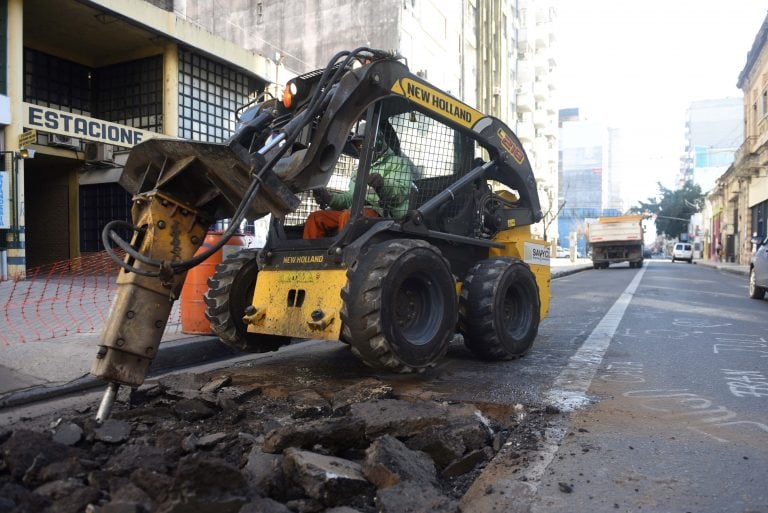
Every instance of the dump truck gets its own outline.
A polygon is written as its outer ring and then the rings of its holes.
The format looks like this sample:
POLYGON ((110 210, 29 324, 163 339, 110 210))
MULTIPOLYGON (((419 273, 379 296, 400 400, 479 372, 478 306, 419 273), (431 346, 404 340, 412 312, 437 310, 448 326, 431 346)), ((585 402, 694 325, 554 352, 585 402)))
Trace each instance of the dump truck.
POLYGON ((549 305, 550 281, 548 244, 532 236, 530 226, 543 217, 529 159, 514 132, 498 118, 483 114, 410 72, 404 58, 390 51, 362 48, 337 53, 325 67, 290 79, 280 99, 265 95, 239 111, 236 131, 224 144, 155 138, 133 147, 119 182, 133 195, 132 221, 117 220, 105 225, 102 238, 112 258, 119 264, 118 291, 101 336, 91 373, 109 382, 96 416, 103 421, 108 415, 119 386, 138 387, 144 380, 187 272, 220 249, 243 222, 270 215, 268 238, 263 248, 242 250, 218 265, 205 293, 206 315, 214 332, 229 346, 247 352, 273 351, 297 339, 321 339, 344 342, 365 365, 394 372, 419 372, 436 364, 458 332, 471 352, 485 360, 515 359, 530 350, 549 305), (347 199, 343 211, 349 219, 315 238, 305 236, 314 211, 335 218, 320 197, 347 199), (227 218, 230 226, 210 248, 197 253, 211 223, 227 218), (384 158, 397 167, 398 185, 386 185, 378 161, 384 158))
POLYGON ((630 268, 643 267, 643 238, 642 215, 627 215, 626 216, 604 217, 599 218, 587 224, 587 241, 591 248, 593 265, 594 269, 603 269, 608 268, 610 264, 629 262, 630 268))

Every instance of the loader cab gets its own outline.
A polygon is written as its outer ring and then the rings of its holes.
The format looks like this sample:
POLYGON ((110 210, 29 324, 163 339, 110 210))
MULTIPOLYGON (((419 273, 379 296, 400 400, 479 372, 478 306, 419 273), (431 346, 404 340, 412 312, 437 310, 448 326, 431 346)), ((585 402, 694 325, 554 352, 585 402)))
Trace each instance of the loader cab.
MULTIPOLYGON (((469 171, 481 153, 481 147, 472 138, 416 109, 414 105, 401 98, 387 98, 372 105, 350 128, 350 135, 354 135, 359 122, 372 127, 370 139, 359 149, 347 141, 325 186, 334 193, 345 193, 352 199, 350 221, 343 229, 331 232, 323 239, 301 240, 304 224, 310 214, 320 208, 309 190, 298 193, 301 199, 301 206, 282 220, 274 219, 270 235, 277 248, 287 242, 292 247, 303 246, 308 248, 325 247, 338 243, 347 244, 353 242, 359 235, 378 223, 389 221, 400 223, 404 221, 408 213, 419 207, 469 171), (371 206, 372 189, 365 183, 370 173, 376 170, 378 153, 383 145, 397 160, 408 163, 409 172, 400 177, 398 190, 407 192, 392 209, 383 208, 380 217, 372 218, 362 216, 363 209, 371 206)), ((476 224, 474 199, 462 193, 427 219, 430 226, 438 231, 470 236, 480 229, 476 224)), ((483 180, 469 195, 477 195, 479 190, 490 192, 483 180)))

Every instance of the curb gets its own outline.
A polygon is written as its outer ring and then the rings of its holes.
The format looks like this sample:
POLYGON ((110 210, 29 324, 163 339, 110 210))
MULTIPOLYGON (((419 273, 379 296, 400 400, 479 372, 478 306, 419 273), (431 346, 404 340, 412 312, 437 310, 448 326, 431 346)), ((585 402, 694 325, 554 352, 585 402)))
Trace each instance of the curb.
MULTIPOLYGON (((161 343, 157 358, 152 364, 147 378, 166 373, 173 370, 191 366, 197 364, 224 360, 244 354, 235 351, 219 341, 218 337, 208 336, 194 336, 161 343)), ((0 398, 0 410, 19 406, 98 388, 105 385, 105 381, 89 374, 84 375, 69 382, 37 385, 24 389, 9 392, 0 398)))
POLYGON ((590 266, 584 266, 576 268, 560 271, 556 273, 551 273, 551 279, 555 279, 571 275, 580 272, 588 270, 593 268, 590 266))
POLYGON ((699 265, 713 269, 739 275, 745 276, 749 276, 749 266, 725 265, 717 263, 711 263, 700 261, 699 265))

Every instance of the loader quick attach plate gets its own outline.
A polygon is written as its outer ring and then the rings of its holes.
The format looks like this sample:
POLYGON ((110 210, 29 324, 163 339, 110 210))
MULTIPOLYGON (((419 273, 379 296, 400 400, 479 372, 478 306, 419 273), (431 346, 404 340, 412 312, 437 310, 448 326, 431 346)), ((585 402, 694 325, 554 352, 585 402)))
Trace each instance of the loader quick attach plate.
POLYGON ((338 340, 341 332, 340 313, 342 305, 341 291, 346 282, 346 270, 340 269, 322 270, 302 269, 300 270, 263 270, 258 273, 257 281, 252 304, 255 308, 255 313, 247 320, 249 332, 300 338, 338 340))

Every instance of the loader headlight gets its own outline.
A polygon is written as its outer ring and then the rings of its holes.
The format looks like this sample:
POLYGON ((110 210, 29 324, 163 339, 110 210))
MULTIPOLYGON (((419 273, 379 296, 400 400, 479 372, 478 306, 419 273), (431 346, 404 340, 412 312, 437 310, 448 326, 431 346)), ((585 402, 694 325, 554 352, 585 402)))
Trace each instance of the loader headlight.
POLYGON ((290 108, 293 102, 293 98, 298 92, 298 88, 295 82, 288 82, 285 87, 283 93, 283 104, 286 109, 290 108))

